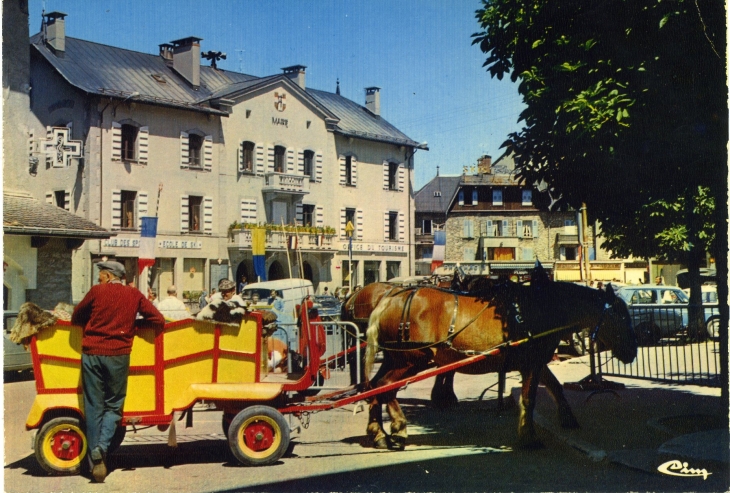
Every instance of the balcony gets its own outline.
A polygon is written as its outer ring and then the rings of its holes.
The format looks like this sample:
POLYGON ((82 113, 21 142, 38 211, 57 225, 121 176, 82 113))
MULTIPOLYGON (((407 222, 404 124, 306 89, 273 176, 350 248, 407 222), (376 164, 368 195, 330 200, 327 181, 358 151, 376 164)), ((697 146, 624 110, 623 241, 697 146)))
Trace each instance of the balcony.
POLYGON ((263 194, 292 196, 293 195, 302 196, 309 193, 309 180, 307 176, 273 172, 265 173, 265 183, 262 189, 263 194))
POLYGON ((434 242, 434 235, 432 234, 421 234, 417 228, 415 238, 416 244, 433 244, 434 242))
MULTIPOLYGON (((336 238, 336 234, 328 234, 303 232, 299 232, 299 250, 307 251, 337 250, 336 238)), ((283 250, 287 248, 287 237, 295 234, 293 232, 266 230, 266 250, 283 250)), ((239 249, 250 249, 252 246, 252 229, 235 229, 230 232, 230 237, 239 249)))

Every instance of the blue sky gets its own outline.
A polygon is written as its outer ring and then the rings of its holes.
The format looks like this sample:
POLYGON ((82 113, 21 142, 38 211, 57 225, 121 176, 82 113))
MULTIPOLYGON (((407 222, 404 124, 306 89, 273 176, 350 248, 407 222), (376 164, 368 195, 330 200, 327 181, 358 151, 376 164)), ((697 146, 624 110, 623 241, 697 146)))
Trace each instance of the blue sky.
POLYGON ((44 3, 46 12, 59 11, 66 13, 66 35, 142 52, 158 53, 158 44, 189 36, 202 37, 201 49, 227 52, 228 58, 217 65, 221 68, 261 76, 279 73, 282 67, 298 64, 307 66, 307 86, 334 92, 339 77, 342 96, 364 105, 364 87, 381 86, 381 115, 415 140, 428 143, 430 150, 416 153, 416 190, 434 176, 439 165, 441 174, 461 174, 463 166, 474 164, 479 156, 489 153, 495 160, 501 153, 500 146, 509 132, 519 129, 517 118, 523 107, 515 84, 491 78, 482 66, 486 56, 472 44, 470 35, 479 29, 473 12, 482 4, 477 0, 307 0, 239 1, 203 0, 29 0, 31 35, 39 31, 44 3))

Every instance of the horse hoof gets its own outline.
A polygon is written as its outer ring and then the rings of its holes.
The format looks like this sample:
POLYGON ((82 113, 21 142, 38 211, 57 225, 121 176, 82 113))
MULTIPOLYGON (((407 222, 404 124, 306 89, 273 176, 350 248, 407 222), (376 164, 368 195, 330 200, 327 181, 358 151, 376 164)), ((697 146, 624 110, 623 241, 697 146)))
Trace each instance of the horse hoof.
POLYGON ((388 443, 386 439, 387 438, 381 438, 374 441, 374 448, 377 449, 388 449, 388 443))
POLYGON ((396 436, 391 436, 390 439, 390 449, 396 451, 403 451, 405 448, 406 443, 406 439, 404 437, 396 436))

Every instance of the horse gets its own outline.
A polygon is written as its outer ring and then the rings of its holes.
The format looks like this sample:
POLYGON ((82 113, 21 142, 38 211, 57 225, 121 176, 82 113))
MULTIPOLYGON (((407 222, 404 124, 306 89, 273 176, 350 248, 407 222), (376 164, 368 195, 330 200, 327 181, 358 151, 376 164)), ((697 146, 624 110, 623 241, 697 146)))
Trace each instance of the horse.
MULTIPOLYGON (((546 366, 564 334, 578 327, 594 327, 592 337, 597 338, 622 362, 631 363, 637 354, 637 340, 632 328, 627 307, 609 288, 604 292, 573 284, 546 280, 526 286, 506 281, 489 301, 430 288, 407 291, 384 297, 370 316, 367 332, 366 375, 370 375, 376 351, 383 348, 384 360, 379 370, 369 383, 370 388, 377 388, 416 374, 433 364, 441 366, 461 360, 470 355, 500 348, 498 353, 479 362, 463 367, 459 371, 477 374, 502 371, 519 371, 522 377, 517 447, 534 448, 542 446, 534 430, 533 413, 538 382, 542 379, 557 404, 561 426, 576 427, 577 423, 563 394, 562 387, 546 366)), ((408 423, 396 400, 397 389, 376 395, 371 402, 367 433, 376 448, 405 449, 408 423), (390 437, 383 429, 381 404, 386 404, 391 420, 390 437)))

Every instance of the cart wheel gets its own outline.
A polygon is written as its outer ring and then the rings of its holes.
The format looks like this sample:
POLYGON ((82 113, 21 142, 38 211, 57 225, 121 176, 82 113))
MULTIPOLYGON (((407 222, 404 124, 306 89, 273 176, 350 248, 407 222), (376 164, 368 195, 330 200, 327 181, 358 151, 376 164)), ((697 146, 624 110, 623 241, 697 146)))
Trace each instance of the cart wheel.
POLYGON ((228 434, 229 445, 234 456, 243 464, 249 466, 269 465, 280 459, 288 448, 290 440, 289 429, 288 425, 282 414, 273 408, 266 406, 257 405, 246 408, 237 414, 232 420, 228 434))
POLYGON ((87 451, 87 441, 79 419, 70 417, 60 417, 49 420, 42 426, 36 438, 34 447, 36 459, 44 470, 54 475, 71 475, 78 474, 87 451))

